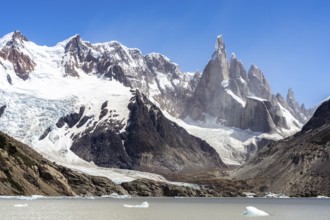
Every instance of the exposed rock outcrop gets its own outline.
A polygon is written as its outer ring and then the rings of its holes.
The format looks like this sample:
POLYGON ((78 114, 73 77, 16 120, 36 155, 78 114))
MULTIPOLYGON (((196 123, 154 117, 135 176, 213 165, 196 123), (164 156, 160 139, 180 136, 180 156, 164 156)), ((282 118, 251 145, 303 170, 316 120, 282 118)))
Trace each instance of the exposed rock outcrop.
POLYGON ((230 77, 230 81, 229 86, 230 84, 230 90, 234 92, 238 97, 246 97, 249 95, 248 92, 247 81, 248 83, 248 76, 246 71, 241 61, 236 58, 235 54, 232 54, 230 61, 229 70, 230 77))
POLYGON ((0 107, 0 118, 2 116, 5 110, 6 106, 7 105, 4 105, 0 107))
POLYGON ((28 41, 28 39, 19 32, 15 31, 12 36, 12 39, 6 43, 6 44, 0 51, 0 57, 1 57, 5 60, 9 60, 13 65, 14 70, 18 77, 26 81, 29 77, 29 73, 31 73, 34 69, 36 64, 35 63, 28 54, 23 53, 20 48, 24 48, 24 42, 28 41))
POLYGON ((250 95, 262 98, 268 100, 270 100, 272 93, 271 94, 271 89, 264 75, 259 68, 252 64, 248 72, 248 87, 250 95))
POLYGON ((276 126, 273 119, 271 114, 272 110, 272 106, 270 102, 266 100, 252 98, 248 98, 246 102, 246 105, 242 114, 242 116, 240 119, 241 125, 240 127, 244 129, 250 129, 254 131, 270 132, 274 131, 274 129, 276 126))

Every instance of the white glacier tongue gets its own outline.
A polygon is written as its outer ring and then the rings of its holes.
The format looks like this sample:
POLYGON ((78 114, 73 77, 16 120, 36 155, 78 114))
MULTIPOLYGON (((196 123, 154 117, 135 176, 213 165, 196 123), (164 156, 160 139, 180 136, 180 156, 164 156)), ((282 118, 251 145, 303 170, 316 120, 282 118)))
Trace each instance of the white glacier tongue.
POLYGON ((254 151, 250 153, 248 147, 252 145, 257 147, 257 141, 263 139, 279 140, 283 138, 280 134, 271 134, 256 132, 249 130, 243 130, 236 128, 232 128, 224 126, 219 123, 216 118, 209 115, 205 113, 205 121, 195 121, 188 117, 183 120, 174 117, 167 113, 168 112, 163 111, 164 115, 170 120, 175 122, 182 127, 189 133, 204 140, 214 148, 221 157, 224 163, 231 165, 240 165, 244 164, 247 158, 257 152, 254 151))

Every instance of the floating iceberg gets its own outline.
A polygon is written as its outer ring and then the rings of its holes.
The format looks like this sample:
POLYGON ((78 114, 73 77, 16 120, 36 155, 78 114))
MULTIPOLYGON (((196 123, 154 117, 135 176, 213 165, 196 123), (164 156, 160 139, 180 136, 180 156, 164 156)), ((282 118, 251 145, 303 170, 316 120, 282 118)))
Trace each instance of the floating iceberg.
POLYGON ((126 199, 131 198, 131 195, 120 195, 116 193, 113 193, 109 195, 104 195, 100 197, 105 198, 111 198, 122 199, 126 199))
POLYGON ((246 207, 246 209, 243 213, 244 216, 269 216, 269 214, 263 211, 251 206, 247 206, 249 207, 246 207))
POLYGON ((27 207, 29 205, 27 204, 15 204, 14 207, 27 207))
POLYGON ((278 194, 269 192, 263 197, 266 198, 289 198, 291 197, 284 195, 286 194, 280 193, 278 194))
POLYGON ((249 198, 253 198, 257 195, 255 193, 249 192, 243 192, 243 195, 245 195, 245 197, 249 198))
POLYGON ((145 201, 146 202, 144 202, 139 205, 130 205, 124 204, 123 206, 127 208, 149 208, 149 203, 145 201))

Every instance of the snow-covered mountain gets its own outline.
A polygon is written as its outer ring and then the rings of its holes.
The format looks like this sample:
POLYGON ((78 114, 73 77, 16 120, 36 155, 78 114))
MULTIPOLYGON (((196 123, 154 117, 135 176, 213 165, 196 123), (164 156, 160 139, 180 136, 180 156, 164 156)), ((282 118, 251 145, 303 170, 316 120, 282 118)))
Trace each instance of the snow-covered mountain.
POLYGON ((228 64, 224 44, 220 36, 217 40, 217 48, 203 73, 183 73, 179 66, 163 55, 156 53, 144 55, 137 49, 128 48, 116 41, 94 44, 82 40, 78 34, 51 47, 37 45, 17 31, 0 38, 0 130, 28 144, 53 161, 85 171, 95 175, 100 174, 94 164, 101 166, 135 169, 160 173, 193 171, 215 167, 224 167, 223 161, 228 164, 242 164, 261 146, 269 139, 279 139, 288 133, 298 131, 306 120, 310 117, 310 112, 297 104, 291 91, 288 100, 279 95, 272 95, 270 87, 261 71, 253 65, 247 74, 243 65, 234 55, 228 64))

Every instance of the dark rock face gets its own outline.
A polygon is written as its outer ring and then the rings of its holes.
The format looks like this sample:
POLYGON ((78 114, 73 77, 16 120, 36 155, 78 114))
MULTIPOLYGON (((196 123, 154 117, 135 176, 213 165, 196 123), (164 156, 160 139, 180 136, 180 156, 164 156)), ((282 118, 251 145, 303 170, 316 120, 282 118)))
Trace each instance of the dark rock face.
POLYGON ((246 129, 250 128, 250 129, 254 131, 271 132, 275 125, 270 113, 272 107, 269 101, 262 101, 250 98, 248 98, 246 102, 246 106, 245 106, 241 120, 241 128, 246 129))
POLYGON ((12 84, 12 80, 9 74, 7 74, 7 81, 11 86, 12 84))
POLYGON ((5 110, 6 106, 6 105, 2 106, 0 108, 0 118, 2 116, 5 110))
POLYGON ((63 127, 65 123, 71 128, 79 122, 82 117, 86 107, 82 106, 79 111, 79 113, 73 113, 64 117, 60 118, 56 124, 57 127, 59 128, 63 127))
MULTIPOLYGON (((211 168, 220 168, 225 166, 219 156, 213 148, 204 141, 189 134, 182 128, 167 119, 157 107, 153 104, 143 95, 137 91, 128 107, 130 111, 129 122, 125 132, 121 130, 125 125, 121 122, 110 118, 107 120, 87 128, 82 134, 78 134, 73 137, 72 151, 82 158, 88 161, 92 161, 99 166, 132 169, 163 174, 169 173, 192 172, 196 170, 205 170, 211 168)), ((101 108, 101 112, 107 109, 105 102, 101 108)))
POLYGON ((72 145, 71 150, 77 154, 80 157, 88 161, 92 161, 99 166, 106 167, 111 167, 127 169, 132 169, 132 164, 131 159, 125 150, 123 145, 121 136, 116 131, 113 127, 106 124, 99 124, 90 134, 90 129, 86 130, 81 137, 74 137, 74 141, 72 145))
POLYGON ((42 139, 46 138, 49 133, 50 131, 51 133, 51 129, 49 126, 39 138, 39 140, 44 140, 42 139))
POLYGON ((281 192, 293 196, 305 196, 330 195, 330 144, 330 101, 326 101, 317 109, 314 115, 303 128, 302 131, 286 139, 277 142, 273 142, 262 149, 255 157, 236 173, 236 177, 239 179, 253 178, 254 179, 263 179, 268 181, 269 192, 281 192))
POLYGON ((80 157, 87 161, 92 161, 96 164, 103 167, 110 167, 130 169, 132 168, 132 163, 130 158, 126 152, 123 143, 123 139, 125 135, 119 132, 124 128, 125 124, 120 120, 116 119, 116 114, 115 110, 110 110, 108 108, 108 102, 104 102, 101 107, 101 112, 99 118, 103 119, 101 122, 93 121, 93 116, 89 116, 83 115, 84 112, 84 108, 80 108, 80 113, 73 113, 59 120, 64 122, 62 123, 67 123, 69 128, 75 126, 78 128, 86 124, 86 128, 82 133, 72 136, 73 141, 71 149, 74 152, 80 157), (113 113, 105 118, 109 111, 113 113))
POLYGON ((175 123, 168 120, 157 107, 147 100, 147 98, 137 92, 134 100, 129 106, 130 112, 130 123, 126 129, 128 133, 127 140, 125 143, 126 150, 134 162, 136 169, 140 169, 157 173, 176 172, 187 172, 199 169, 206 169, 220 167, 225 167, 216 151, 204 141, 189 134, 175 123))
POLYGON ((316 110, 312 118, 306 123, 302 129, 301 133, 305 133, 311 130, 316 129, 325 125, 330 124, 330 101, 328 100, 320 105, 316 110))

